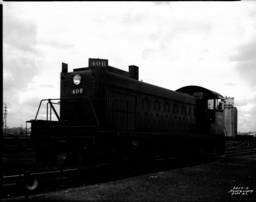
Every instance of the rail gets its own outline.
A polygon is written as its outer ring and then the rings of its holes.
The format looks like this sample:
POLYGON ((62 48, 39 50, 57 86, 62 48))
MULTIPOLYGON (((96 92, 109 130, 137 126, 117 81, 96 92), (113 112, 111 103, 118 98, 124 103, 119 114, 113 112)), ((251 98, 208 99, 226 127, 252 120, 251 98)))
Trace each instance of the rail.
MULTIPOLYGON (((23 187, 23 191, 21 194, 25 195, 27 198, 29 194, 38 193, 34 191, 38 190, 37 186, 38 187, 43 187, 42 185, 45 181, 47 186, 55 183, 50 183, 56 180, 68 179, 70 177, 79 176, 79 179, 82 179, 81 176, 82 173, 86 174, 87 177, 92 176, 91 173, 95 170, 90 168, 85 170, 81 170, 77 168, 63 169, 58 170, 55 170, 43 172, 39 172, 23 173, 16 175, 3 176, 3 188, 8 191, 3 193, 7 194, 11 192, 16 192, 15 187, 23 187)), ((163 164, 165 170, 168 165, 168 168, 175 168, 190 165, 194 166, 199 163, 210 162, 213 160, 217 160, 221 158, 227 158, 236 156, 240 156, 255 155, 256 153, 256 148, 251 148, 246 151, 239 151, 235 153, 230 153, 226 152, 224 155, 207 158, 197 159, 189 161, 185 160, 177 160, 170 158, 169 160, 173 163, 168 163, 163 159, 161 159, 152 164, 147 164, 150 166, 146 169, 142 169, 143 171, 151 173, 154 168, 158 169, 162 169, 163 164)), ((112 167, 110 165, 109 170, 112 170, 112 167)), ((47 191, 50 188, 46 188, 47 191)), ((152 172, 156 172, 155 170, 152 172)), ((116 177, 115 175, 113 179, 116 177)), ((106 167, 101 167, 104 168, 106 167)), ((74 180, 69 180, 72 181, 74 180)))
POLYGON ((256 154, 256 148, 248 148, 250 149, 246 149, 237 151, 229 151, 225 152, 224 157, 229 157, 238 156, 245 155, 256 154))
MULTIPOLYGON (((62 99, 56 98, 54 99, 42 99, 40 102, 36 115, 35 119, 36 121, 38 116, 42 103, 42 102, 47 101, 48 101, 47 105, 47 109, 46 114, 47 112, 46 118, 47 116, 47 122, 48 120, 48 106, 49 106, 48 104, 50 103, 50 108, 51 106, 50 111, 50 121, 51 119, 51 110, 52 108, 55 114, 59 121, 60 118, 57 113, 54 107, 52 102, 50 101, 53 100, 59 100, 59 101, 62 99)), ((56 104, 60 104, 58 103, 53 103, 56 104)))
MULTIPOLYGON (((53 104, 59 104, 63 101, 66 100, 75 99, 79 99, 77 98, 66 98, 62 99, 58 98, 53 98, 55 99, 42 99, 40 102, 35 118, 36 121, 38 116, 38 115, 41 108, 42 103, 46 101, 49 101, 47 102, 46 115, 46 119, 48 122, 49 118, 51 122, 52 119, 52 109, 54 113, 58 120, 59 121, 60 121, 60 117, 57 112, 53 104), (55 103, 51 101, 59 101, 55 103), (50 116, 49 113, 49 109, 50 111, 50 116)), ((100 124, 95 111, 91 100, 89 96, 83 96, 83 98, 87 98, 89 102, 95 119, 97 126, 101 125, 100 124)), ((79 104, 81 100, 81 96, 78 103, 79 104)), ((78 107, 78 105, 75 106, 78 107)))

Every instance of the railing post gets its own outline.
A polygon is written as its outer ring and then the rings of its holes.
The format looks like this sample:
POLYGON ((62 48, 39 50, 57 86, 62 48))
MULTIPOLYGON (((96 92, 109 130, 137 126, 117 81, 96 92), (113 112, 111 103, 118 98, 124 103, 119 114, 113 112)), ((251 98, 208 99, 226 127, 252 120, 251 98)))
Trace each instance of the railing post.
POLYGON ((50 122, 52 119, 52 108, 50 108, 50 122))
POLYGON ((43 100, 41 100, 39 105, 37 113, 35 119, 36 120, 41 106, 43 100))
POLYGON ((48 106, 49 102, 47 102, 46 107, 46 119, 48 122, 48 106))
POLYGON ((48 99, 48 101, 55 114, 58 119, 59 122, 60 119, 54 107, 51 102, 51 99, 48 99))

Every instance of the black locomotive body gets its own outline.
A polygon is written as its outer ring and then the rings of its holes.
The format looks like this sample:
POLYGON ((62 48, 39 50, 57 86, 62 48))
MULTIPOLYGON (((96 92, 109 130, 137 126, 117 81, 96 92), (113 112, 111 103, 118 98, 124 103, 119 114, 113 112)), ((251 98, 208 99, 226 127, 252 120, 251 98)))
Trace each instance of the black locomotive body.
POLYGON ((187 86, 174 91, 169 90, 139 81, 139 72, 137 66, 129 66, 129 72, 109 66, 107 60, 97 59, 89 59, 89 67, 76 69, 72 72, 68 72, 68 65, 63 63, 60 81, 61 89, 60 99, 49 99, 41 101, 37 115, 43 101, 47 103, 47 120, 38 120, 36 115, 35 120, 31 120, 31 137, 34 141, 36 146, 36 158, 38 162, 47 162, 56 163, 59 155, 64 154, 68 161, 79 165, 96 164, 103 162, 117 162, 146 157, 155 158, 161 157, 166 158, 183 156, 192 153, 196 155, 217 153, 222 154, 225 148, 224 122, 222 96, 217 93, 199 86, 187 86), (56 112, 56 104, 60 105, 60 112, 56 112), (53 115, 57 117, 56 121, 51 120, 53 115))

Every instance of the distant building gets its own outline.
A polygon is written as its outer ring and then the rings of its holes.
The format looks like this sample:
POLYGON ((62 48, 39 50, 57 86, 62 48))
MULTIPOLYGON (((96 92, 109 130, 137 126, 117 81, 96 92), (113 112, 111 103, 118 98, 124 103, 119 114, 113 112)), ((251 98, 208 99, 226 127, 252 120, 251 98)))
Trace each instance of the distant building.
POLYGON ((254 137, 256 137, 256 132, 249 132, 249 136, 250 135, 254 137))
POLYGON ((234 107, 234 98, 226 97, 224 103, 224 123, 226 131, 226 136, 229 137, 235 138, 237 134, 237 118, 238 112, 236 107, 234 107))
POLYGON ((224 101, 224 106, 233 106, 234 108, 234 98, 230 97, 226 97, 224 101))

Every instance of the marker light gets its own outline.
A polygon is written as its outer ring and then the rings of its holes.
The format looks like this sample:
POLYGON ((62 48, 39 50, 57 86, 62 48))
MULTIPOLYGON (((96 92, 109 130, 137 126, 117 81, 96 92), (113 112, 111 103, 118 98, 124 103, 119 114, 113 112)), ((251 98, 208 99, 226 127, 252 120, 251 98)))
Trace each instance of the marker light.
POLYGON ((75 85, 79 85, 81 83, 82 77, 78 74, 73 77, 73 82, 75 85))

